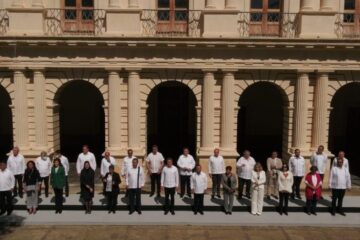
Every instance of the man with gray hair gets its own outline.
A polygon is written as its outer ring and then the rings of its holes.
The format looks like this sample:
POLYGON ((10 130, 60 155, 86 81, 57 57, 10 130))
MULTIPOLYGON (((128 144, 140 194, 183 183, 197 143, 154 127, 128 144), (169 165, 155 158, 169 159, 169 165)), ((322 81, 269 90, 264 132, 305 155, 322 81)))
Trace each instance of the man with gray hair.
POLYGON ((42 195, 41 194, 42 181, 43 183, 44 181, 45 189, 45 197, 47 198, 49 194, 49 178, 51 171, 52 164, 50 159, 45 151, 42 151, 40 155, 35 161, 36 168, 37 168, 40 174, 40 184, 38 196, 42 195))

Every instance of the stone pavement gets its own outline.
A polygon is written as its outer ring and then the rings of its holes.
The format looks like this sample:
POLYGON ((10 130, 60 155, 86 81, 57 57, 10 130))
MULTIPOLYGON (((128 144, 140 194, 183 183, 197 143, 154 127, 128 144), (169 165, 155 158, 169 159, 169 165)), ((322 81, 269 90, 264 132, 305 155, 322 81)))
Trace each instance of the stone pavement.
POLYGON ((205 215, 196 215, 195 217, 191 211, 191 199, 180 199, 177 195, 176 200, 176 216, 169 215, 165 216, 162 210, 163 198, 159 199, 151 198, 143 194, 142 198, 143 202, 143 214, 139 215, 135 213, 129 217, 126 205, 126 199, 120 197, 118 210, 116 214, 108 214, 105 209, 104 200, 101 194, 96 194, 94 201, 94 210, 91 215, 85 215, 79 200, 79 195, 72 194, 64 203, 65 209, 62 215, 54 214, 54 203, 52 203, 52 197, 44 198, 41 203, 39 212, 35 215, 28 215, 25 210, 24 199, 19 199, 16 205, 16 209, 10 217, 0 216, 0 224, 5 225, 17 224, 26 225, 135 225, 206 225, 227 226, 231 225, 246 226, 250 225, 263 226, 325 226, 360 227, 360 196, 345 196, 344 206, 348 216, 345 217, 338 215, 334 217, 328 213, 328 208, 330 201, 328 195, 319 205, 318 216, 308 216, 303 211, 304 201, 296 200, 289 203, 289 216, 280 216, 275 210, 277 202, 273 200, 265 202, 264 213, 260 216, 253 216, 248 212, 250 201, 246 199, 239 201, 235 200, 234 215, 225 215, 221 210, 221 206, 222 200, 218 199, 213 200, 207 195, 205 199, 205 215))
POLYGON ((105 239, 138 240, 163 240, 167 239, 176 240, 213 240, 217 239, 246 240, 318 240, 359 240, 360 232, 360 228, 342 228, 334 227, 330 228, 308 227, 291 227, 287 226, 283 227, 244 227, 222 226, 215 227, 213 226, 149 226, 114 226, 104 225, 102 226, 28 226, 12 227, 7 229, 3 229, 2 235, 0 235, 0 240, 22 240, 26 239, 37 240, 98 240, 105 239))

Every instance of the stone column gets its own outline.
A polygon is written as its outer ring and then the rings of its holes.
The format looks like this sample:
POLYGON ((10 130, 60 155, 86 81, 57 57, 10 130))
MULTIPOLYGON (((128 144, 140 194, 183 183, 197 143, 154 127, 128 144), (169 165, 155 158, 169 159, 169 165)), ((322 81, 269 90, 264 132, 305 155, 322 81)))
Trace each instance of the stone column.
POLYGON ((121 92, 121 88, 122 80, 119 76, 119 73, 114 70, 109 72, 108 82, 109 92, 109 104, 108 108, 109 124, 109 147, 113 149, 120 149, 121 147, 121 92))
POLYGON ((139 1, 137 0, 128 0, 128 7, 131 8, 138 8, 139 6, 139 1))
POLYGON ((140 89, 139 91, 140 85, 140 81, 139 70, 129 70, 128 87, 128 146, 135 149, 140 147, 140 101, 139 97, 140 89))
POLYGON ((23 70, 18 70, 14 70, 14 84, 15 88, 14 95, 14 121, 15 125, 14 134, 16 145, 22 148, 28 149, 29 147, 28 119, 28 113, 27 84, 27 80, 24 74, 23 70))
POLYGON ((43 0, 33 0, 32 2, 32 6, 35 7, 40 7, 40 8, 44 7, 44 3, 43 0))
POLYGON ((220 140, 221 144, 221 148, 226 149, 233 150, 234 146, 233 139, 235 133, 233 127, 234 129, 234 119, 235 121, 234 112, 235 108, 234 103, 234 82, 235 84, 234 72, 225 72, 223 78, 221 97, 221 136, 220 140))
POLYGON ((312 148, 316 148, 320 145, 324 145, 326 148, 325 144, 327 141, 327 124, 328 110, 329 106, 328 105, 328 101, 327 97, 328 91, 329 72, 318 72, 315 88, 314 101, 313 123, 312 130, 312 148))
POLYGON ((309 79, 309 73, 304 71, 298 71, 298 78, 296 82, 295 91, 295 105, 294 103, 295 110, 294 114, 293 137, 293 148, 305 149, 306 147, 307 126, 308 108, 308 101, 309 79))
POLYGON ((338 3, 338 0, 321 0, 320 3, 320 10, 323 11, 335 11, 336 3, 338 3))
POLYGON ((314 10, 314 0, 301 0, 300 5, 300 11, 310 11, 314 10))
POLYGON ((35 145, 37 149, 46 150, 47 146, 47 127, 46 104, 46 85, 45 81, 44 70, 34 70, 34 104, 35 126, 35 145))
POLYGON ((216 8, 216 2, 215 4, 216 0, 206 0, 206 3, 205 8, 216 8))
POLYGON ((203 86, 202 97, 202 115, 201 138, 201 147, 206 150, 211 150, 214 146, 213 137, 214 115, 214 84, 215 86, 214 70, 212 71, 206 71, 204 74, 203 86))
POLYGON ((236 8, 236 0, 226 0, 225 3, 225 8, 228 9, 232 9, 236 8))

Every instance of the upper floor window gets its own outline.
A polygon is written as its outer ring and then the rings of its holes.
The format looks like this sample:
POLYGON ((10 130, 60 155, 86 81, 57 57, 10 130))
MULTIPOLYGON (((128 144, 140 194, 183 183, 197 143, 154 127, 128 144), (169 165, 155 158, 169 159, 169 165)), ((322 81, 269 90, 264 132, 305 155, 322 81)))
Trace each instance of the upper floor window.
POLYGON ((157 33, 159 33, 183 34, 187 33, 188 20, 189 14, 189 5, 188 0, 158 0, 158 9, 157 16, 158 20, 157 29, 157 33))
POLYGON ((250 10, 250 35, 268 35, 270 36, 275 35, 279 35, 280 29, 280 25, 282 5, 282 0, 251 0, 250 5, 251 3, 250 10))
POLYGON ((360 33, 360 0, 345 0, 344 2, 344 6, 343 23, 344 21, 343 30, 343 34, 346 35, 359 35, 360 33))
POLYGON ((63 16, 64 20, 64 30, 67 32, 84 32, 82 31, 90 32, 94 31, 94 0, 63 0, 64 12, 63 16))

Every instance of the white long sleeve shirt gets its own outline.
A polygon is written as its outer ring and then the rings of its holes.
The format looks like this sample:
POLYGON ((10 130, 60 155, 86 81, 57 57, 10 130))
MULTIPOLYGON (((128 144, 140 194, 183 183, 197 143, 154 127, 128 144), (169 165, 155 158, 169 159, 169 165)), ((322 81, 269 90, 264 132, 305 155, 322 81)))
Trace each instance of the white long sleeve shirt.
POLYGON ((219 156, 216 157, 215 155, 211 156, 209 158, 208 164, 209 174, 224 174, 225 172, 225 166, 223 157, 219 155, 219 156))
POLYGON ((291 171, 284 172, 280 171, 279 172, 278 176, 279 192, 287 191, 285 192, 292 193, 293 177, 291 171))
POLYGON ((159 152, 158 152, 155 154, 151 153, 149 153, 146 159, 146 162, 149 163, 150 163, 150 172, 153 173, 159 173, 160 170, 161 172, 161 168, 164 161, 164 159, 163 155, 159 152))
POLYGON ((95 171, 97 166, 96 161, 96 159, 93 153, 89 152, 87 154, 81 153, 80 153, 78 157, 76 167, 78 175, 79 173, 80 175, 82 168, 83 170, 84 164, 87 160, 90 164, 91 168, 95 171))
POLYGON ((47 157, 44 159, 43 159, 40 157, 38 157, 35 161, 36 168, 37 168, 40 174, 40 177, 47 177, 49 176, 51 172, 51 168, 52 166, 51 161, 49 157, 47 157))
POLYGON ((62 155, 61 155, 60 159, 61 163, 64 168, 65 172, 65 176, 68 176, 69 171, 70 167, 68 158, 62 155))
POLYGON ((319 154, 315 153, 311 156, 310 161, 312 166, 316 166, 318 168, 318 172, 321 174, 323 174, 326 172, 326 168, 328 159, 328 156, 325 154, 319 154))
POLYGON ((0 170, 0 191, 9 191, 14 188, 15 184, 15 178, 12 172, 7 168, 3 171, 0 170))
POLYGON ((116 164, 116 163, 115 159, 111 156, 110 155, 109 159, 103 158, 101 162, 100 173, 102 177, 106 177, 105 176, 109 171, 109 166, 113 165, 114 167, 116 164))
POLYGON ((130 167, 132 168, 128 168, 126 174, 126 185, 128 189, 133 189, 142 188, 144 185, 145 181, 144 172, 142 167, 138 167, 136 168, 130 167))
POLYGON ((25 159, 23 155, 19 154, 17 156, 11 155, 8 157, 7 164, 8 169, 15 175, 17 175, 24 174, 26 166, 25 159))
POLYGON ((127 170, 132 167, 132 160, 137 157, 133 156, 130 157, 128 156, 125 157, 124 157, 122 165, 121 174, 122 176, 126 176, 127 170))
POLYGON ((179 186, 179 176, 178 169, 174 166, 169 167, 165 166, 162 171, 161 174, 161 186, 167 188, 175 188, 179 186))
POLYGON ((289 170, 292 172, 293 176, 299 177, 303 177, 305 174, 305 161, 303 157, 302 156, 296 157, 297 156, 292 156, 289 160, 289 170))
MULTIPOLYGON (((349 162, 347 158, 344 158, 343 165, 344 167, 348 169, 348 171, 350 171, 349 164, 349 162)), ((332 167, 337 166, 337 158, 335 158, 334 157, 333 164, 332 165, 334 166, 332 167)))
POLYGON ((252 172, 256 163, 254 159, 255 158, 250 157, 247 159, 243 157, 240 157, 236 164, 237 168, 237 173, 239 178, 250 180, 252 177, 252 172))
POLYGON ((332 189, 350 189, 351 187, 351 177, 348 169, 345 167, 344 166, 340 168, 337 166, 333 166, 330 172, 329 185, 329 187, 332 189))
POLYGON ((199 174, 195 172, 191 176, 191 188, 194 192, 196 194, 204 194, 207 188, 207 176, 204 172, 200 172, 200 174, 199 174))
POLYGON ((264 189, 265 187, 266 180, 266 176, 265 171, 258 172, 254 171, 252 171, 252 176, 251 180, 252 184, 252 188, 253 190, 264 189), (256 185, 257 183, 257 187, 256 185))
POLYGON ((192 155, 188 154, 187 156, 183 155, 180 156, 177 162, 177 165, 180 169, 180 175, 185 176, 191 176, 192 174, 192 169, 194 169, 195 165, 196 164, 194 158, 193 159, 192 155), (186 170, 183 168, 187 168, 191 170, 186 170))

